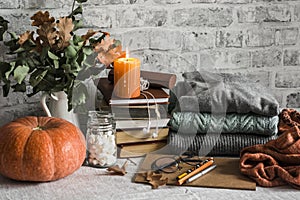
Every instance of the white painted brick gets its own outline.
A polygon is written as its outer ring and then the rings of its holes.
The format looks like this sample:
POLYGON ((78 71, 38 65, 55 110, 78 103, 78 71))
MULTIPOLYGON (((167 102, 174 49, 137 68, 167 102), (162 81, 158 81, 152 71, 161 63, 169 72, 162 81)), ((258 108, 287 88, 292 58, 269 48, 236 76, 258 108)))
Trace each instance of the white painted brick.
POLYGON ((200 66, 208 70, 211 69, 245 69, 249 68, 251 65, 251 56, 249 52, 245 51, 213 51, 203 52, 200 55, 200 66))
POLYGON ((119 5, 126 4, 124 5, 129 4, 142 4, 150 0, 100 0, 102 1, 96 0, 90 0, 86 3, 88 4, 95 5, 119 5))
POLYGON ((150 46, 151 49, 168 50, 177 50, 181 48, 182 38, 182 34, 180 31, 176 30, 165 29, 161 28, 156 28, 158 29, 152 29, 149 34, 150 46))
POLYGON ((2 0, 0 3, 0 9, 15 9, 20 7, 19 0, 2 0))
POLYGON ((290 27, 292 28, 287 28, 277 29, 275 35, 275 41, 276 45, 294 45, 296 44, 298 40, 299 30, 297 27, 290 27))
POLYGON ((298 92, 293 92, 295 93, 290 93, 286 98, 286 100, 287 104, 285 106, 289 108, 299 108, 300 106, 300 93, 298 92))
POLYGON ((182 53, 168 51, 167 53, 164 53, 160 51, 139 51, 141 52, 135 54, 140 60, 141 58, 141 69, 151 71, 155 71, 168 72, 176 74, 178 80, 183 80, 181 74, 186 71, 193 71, 197 70, 197 62, 198 58, 197 54, 190 53, 186 53, 182 54, 182 53))
POLYGON ((279 88, 300 88, 300 78, 299 80, 300 75, 300 71, 290 71, 286 72, 280 72, 276 73, 275 86, 279 88))
POLYGON ((155 7, 151 8, 147 7, 129 7, 127 8, 120 8, 116 13, 118 26, 122 28, 139 27, 153 27, 162 26, 166 23, 167 17, 167 10, 160 8, 155 7))
POLYGON ((98 8, 91 8, 87 10, 87 9, 83 12, 85 13, 83 17, 84 19, 85 26, 89 27, 106 28, 112 28, 115 21, 116 21, 115 16, 116 9, 108 9, 105 7, 100 7, 98 8))
POLYGON ((194 4, 199 3, 214 3, 217 1, 215 0, 192 0, 192 3, 196 3, 194 4))
POLYGON ((297 49, 287 49, 284 51, 283 60, 283 65, 286 66, 300 66, 300 52, 299 48, 297 49))
POLYGON ((215 2, 220 3, 221 3, 228 4, 226 3, 231 4, 244 4, 249 3, 253 0, 218 0, 215 2))
POLYGON ((155 3, 160 4, 178 4, 182 2, 184 2, 184 0, 153 0, 155 3))
POLYGON ((174 25, 179 26, 184 26, 182 27, 189 26, 195 27, 199 26, 220 27, 226 27, 230 25, 233 21, 233 15, 232 10, 233 9, 220 7, 221 8, 209 8, 195 7, 191 7, 193 8, 188 8, 178 9, 174 11, 173 16, 173 21, 174 25))
POLYGON ((244 7, 238 10, 238 21, 242 23, 267 22, 289 22, 292 20, 291 7, 287 5, 283 4, 279 5, 274 5, 256 6, 244 7))
POLYGON ((199 30, 195 31, 191 31, 185 32, 183 34, 183 50, 186 51, 199 51, 205 49, 210 49, 214 47, 215 42, 214 37, 215 37, 215 33, 211 31, 204 31, 199 30))
POLYGON ((127 47, 128 47, 130 51, 142 49, 148 49, 150 45, 149 33, 151 31, 148 29, 135 29, 133 30, 127 31, 122 34, 122 44, 124 48, 127 47))
POLYGON ((256 68, 260 68, 271 67, 271 68, 282 67, 282 50, 278 49, 267 49, 265 50, 259 50, 252 52, 252 67, 256 68))
POLYGON ((294 8, 294 21, 299 22, 300 22, 300 4, 297 4, 294 8))
POLYGON ((12 10, 14 11, 8 14, 6 13, 2 15, 3 18, 9 21, 8 27, 9 25, 9 30, 17 33, 18 34, 24 33, 27 30, 31 30, 35 29, 31 26, 30 16, 31 18, 32 14, 28 12, 20 12, 16 10, 12 10))
POLYGON ((248 30, 247 30, 245 42, 248 47, 264 47, 274 45, 275 41, 275 31, 271 29, 250 29, 248 30))
POLYGON ((217 31, 216 36, 216 46, 219 47, 236 47, 241 48, 243 45, 244 38, 244 34, 242 30, 226 31, 228 30, 220 30, 222 31, 217 31))

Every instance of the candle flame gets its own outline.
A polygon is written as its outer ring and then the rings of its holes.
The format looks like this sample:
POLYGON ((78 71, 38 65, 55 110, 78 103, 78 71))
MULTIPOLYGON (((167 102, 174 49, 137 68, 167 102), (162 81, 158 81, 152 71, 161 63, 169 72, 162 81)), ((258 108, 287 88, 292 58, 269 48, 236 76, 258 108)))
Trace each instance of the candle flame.
POLYGON ((126 48, 126 54, 125 58, 129 58, 129 50, 127 46, 126 48))

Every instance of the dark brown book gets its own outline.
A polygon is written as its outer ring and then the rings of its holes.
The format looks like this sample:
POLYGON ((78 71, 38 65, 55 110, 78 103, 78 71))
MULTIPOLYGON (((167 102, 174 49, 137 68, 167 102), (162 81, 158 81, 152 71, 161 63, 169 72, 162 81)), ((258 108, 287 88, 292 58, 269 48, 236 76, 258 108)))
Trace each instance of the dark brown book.
POLYGON ((100 79, 94 83, 98 86, 97 87, 101 92, 103 94, 104 98, 109 105, 138 105, 142 104, 147 105, 147 103, 152 104, 156 104, 154 103, 161 104, 168 104, 169 102, 169 95, 166 91, 161 88, 150 88, 144 93, 147 97, 146 99, 145 96, 141 94, 139 97, 135 98, 120 98, 114 95, 113 93, 114 85, 106 78, 100 78, 100 79), (151 95, 147 94, 150 93, 156 98, 154 100, 151 95))
MULTIPOLYGON (((105 100, 101 100, 98 106, 99 110, 107 111, 110 112, 114 113, 114 117, 116 120, 133 119, 148 119, 150 114, 150 118, 154 118, 157 116, 156 109, 156 105, 149 105, 149 107, 146 105, 117 105, 109 106, 106 102, 105 100)), ((168 105, 166 104, 157 104, 157 109, 159 113, 161 118, 165 118, 169 117, 168 112, 167 114, 168 109, 168 105)))
POLYGON ((176 76, 175 74, 160 72, 145 71, 141 71, 141 77, 149 81, 150 85, 150 87, 156 87, 160 88, 161 87, 171 89, 175 86, 176 82, 176 76))
MULTIPOLYGON (((176 78, 177 78, 175 74, 163 72, 159 72, 145 71, 141 70, 141 77, 149 81, 150 85, 150 87, 155 87, 162 88, 160 87, 171 89, 175 86, 176 82, 176 78)), ((114 81, 114 73, 113 69, 109 72, 108 79, 112 84, 114 81)))

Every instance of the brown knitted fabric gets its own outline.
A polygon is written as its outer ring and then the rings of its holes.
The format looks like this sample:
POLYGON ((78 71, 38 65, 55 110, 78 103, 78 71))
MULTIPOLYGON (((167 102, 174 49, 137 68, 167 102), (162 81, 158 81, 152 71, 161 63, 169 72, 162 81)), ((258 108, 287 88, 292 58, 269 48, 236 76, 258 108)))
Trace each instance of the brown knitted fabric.
POLYGON ((245 174, 256 181, 259 185, 269 187, 291 184, 294 188, 300 189, 300 113, 293 109, 284 109, 279 116, 280 119, 279 124, 279 134, 282 134, 277 139, 269 141, 265 144, 256 145, 244 148, 241 152, 240 167, 241 173, 245 174))

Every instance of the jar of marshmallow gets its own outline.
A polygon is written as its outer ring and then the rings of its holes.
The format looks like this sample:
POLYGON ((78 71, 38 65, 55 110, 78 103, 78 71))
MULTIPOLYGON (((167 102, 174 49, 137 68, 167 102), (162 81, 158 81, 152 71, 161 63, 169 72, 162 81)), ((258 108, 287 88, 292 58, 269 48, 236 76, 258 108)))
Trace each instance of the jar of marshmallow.
POLYGON ((116 124, 114 119, 114 115, 111 113, 100 111, 89 111, 89 117, 87 125, 87 132, 86 136, 87 146, 87 160, 89 165, 95 167, 109 167, 115 164, 117 160, 117 148, 115 140, 116 124))

